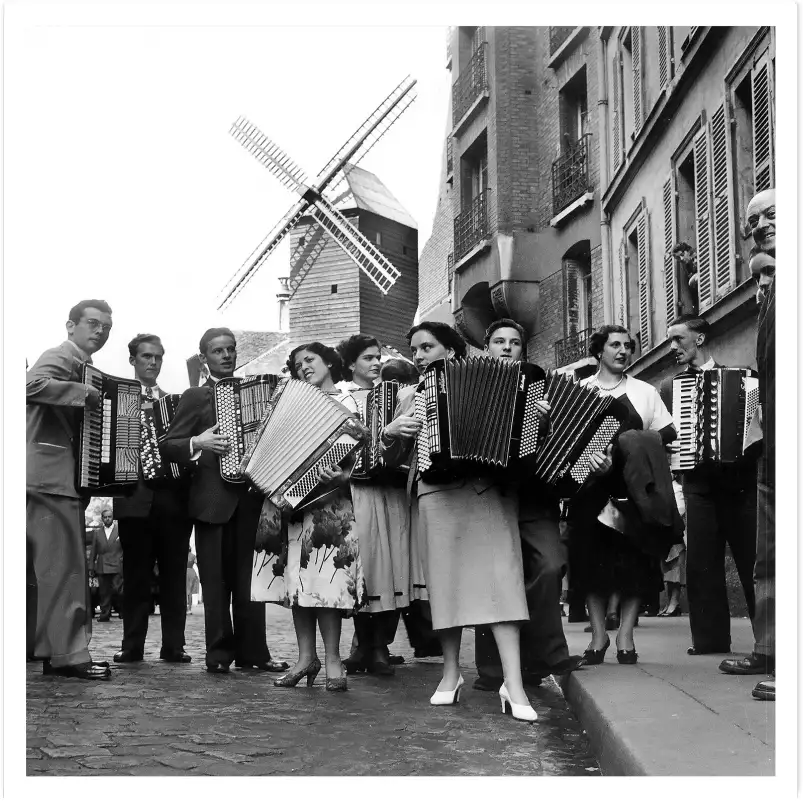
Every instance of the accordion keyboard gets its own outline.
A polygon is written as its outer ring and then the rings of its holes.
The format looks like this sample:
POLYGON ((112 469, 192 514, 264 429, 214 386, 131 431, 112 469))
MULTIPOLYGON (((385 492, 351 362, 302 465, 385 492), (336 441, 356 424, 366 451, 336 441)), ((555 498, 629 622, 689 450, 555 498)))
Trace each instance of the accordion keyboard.
POLYGON ((673 393, 672 406, 674 423, 678 433, 677 450, 671 456, 670 467, 672 471, 686 471, 696 466, 697 442, 698 436, 697 429, 699 394, 697 375, 691 373, 687 376, 677 377, 673 382, 673 393))

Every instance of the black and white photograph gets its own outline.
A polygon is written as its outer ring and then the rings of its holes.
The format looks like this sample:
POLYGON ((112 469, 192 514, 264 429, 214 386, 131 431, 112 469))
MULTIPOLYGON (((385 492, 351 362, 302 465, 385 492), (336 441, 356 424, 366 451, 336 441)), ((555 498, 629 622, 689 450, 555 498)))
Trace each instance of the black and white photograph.
POLYGON ((794 797, 797 762, 797 275, 782 273, 776 342, 776 189, 784 207, 781 253, 794 262, 797 159, 796 5, 572 6, 347 5, 11 4, 4 6, 5 613, 4 618, 4 797, 29 800, 53 794, 40 778, 91 778, 80 794, 134 795, 119 780, 147 776, 150 794, 206 799, 223 791, 205 778, 280 779, 279 795, 325 789, 313 779, 361 778, 352 794, 443 796, 448 787, 418 786, 419 778, 495 778, 524 792, 525 778, 570 778, 552 789, 567 800, 633 794, 627 776, 654 777, 654 793, 794 797), (25 583, 21 571, 22 449, 25 462, 25 583), (25 441, 16 378, 26 371, 25 441), (776 561, 776 475, 783 542, 776 561))

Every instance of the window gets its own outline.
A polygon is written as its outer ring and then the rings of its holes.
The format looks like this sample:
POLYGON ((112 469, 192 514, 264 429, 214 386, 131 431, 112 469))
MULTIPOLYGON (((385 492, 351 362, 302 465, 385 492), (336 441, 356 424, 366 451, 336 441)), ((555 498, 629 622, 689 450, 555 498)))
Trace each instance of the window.
POLYGON ((487 132, 484 131, 461 157, 461 207, 464 211, 469 208, 474 200, 486 190, 488 186, 487 132))
MULTIPOLYGON (((686 242, 694 250, 696 267, 697 241, 697 226, 695 193, 696 183, 693 144, 691 141, 676 163, 674 200, 675 210, 664 208, 665 219, 674 212, 676 235, 668 250, 671 252, 675 245, 686 242)), ((695 314, 698 306, 696 286, 689 284, 694 269, 691 264, 675 264, 676 270, 675 274, 677 281, 674 287, 675 303, 680 314, 695 314)), ((668 283, 666 288, 671 289, 668 283)))
POLYGON ((626 230, 620 253, 623 263, 621 267, 626 326, 638 342, 642 355, 652 347, 652 302, 650 265, 649 220, 646 208, 642 205, 641 209, 634 217, 626 230))
POLYGON ((338 290, 338 285, 336 284, 332 284, 331 287, 331 294, 337 294, 338 290))
POLYGON ((375 237, 375 243, 379 246, 383 245, 382 244, 382 236, 381 232, 376 232, 375 237))
POLYGON ((673 53, 674 39, 674 32, 678 29, 667 26, 658 26, 657 31, 658 65, 659 91, 665 88, 671 80, 674 75, 674 68, 675 62, 673 53))
POLYGON ((573 149, 576 144, 588 131, 587 88, 586 69, 584 65, 564 86, 559 93, 559 106, 561 141, 561 154, 573 149))
POLYGON ((562 259, 562 267, 564 291, 564 337, 570 337, 590 328, 592 324, 592 302, 590 256, 588 250, 588 241, 585 241, 575 252, 573 256, 562 259))

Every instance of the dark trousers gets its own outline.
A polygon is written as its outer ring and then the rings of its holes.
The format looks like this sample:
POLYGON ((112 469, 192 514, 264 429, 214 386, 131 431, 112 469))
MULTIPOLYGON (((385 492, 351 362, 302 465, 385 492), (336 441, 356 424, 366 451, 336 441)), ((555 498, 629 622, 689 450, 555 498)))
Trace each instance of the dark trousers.
POLYGON ((124 619, 122 649, 143 653, 151 607, 151 586, 154 563, 159 567, 159 596, 162 650, 172 652, 181 651, 185 644, 186 607, 185 603, 186 565, 192 524, 187 518, 164 515, 154 504, 147 518, 130 518, 118 520, 119 535, 123 551, 123 575, 124 587, 123 610, 124 619))
MULTIPOLYGON (((560 602, 562 580, 568 560, 566 545, 561 542, 557 510, 544 509, 544 515, 536 519, 519 523, 521 537, 526 599, 530 618, 522 625, 520 634, 522 672, 537 674, 568 659, 569 654, 562 624, 560 602)), ((495 640, 489 626, 475 627, 475 658, 478 674, 487 677, 502 678, 502 666, 495 640)))
POLYGON ((119 611, 123 611, 123 575, 120 573, 112 574, 98 574, 100 602, 100 616, 104 618, 110 618, 113 606, 119 611))
POLYGON ((270 660, 270 653, 266 641, 265 603, 251 602, 251 576, 256 531, 261 506, 252 504, 250 499, 239 504, 231 520, 224 524, 194 523, 198 566, 204 606, 206 649, 206 663, 257 663, 270 660))
POLYGON ((684 495, 686 506, 687 546, 687 591, 692 642, 697 650, 726 651, 730 645, 730 614, 727 596, 724 567, 726 542, 730 548, 745 595, 751 620, 755 613, 755 598, 753 582, 753 570, 756 558, 756 494, 754 488, 742 490, 727 487, 723 484, 700 489, 684 482, 684 495))
POLYGON ((443 654, 439 639, 435 634, 432 628, 431 610, 428 601, 420 600, 413 600, 407 608, 403 609, 402 616, 410 644, 418 657, 427 656, 438 656, 443 654))
POLYGON ((358 613, 354 620, 355 634, 357 638, 357 648, 362 656, 368 656, 374 650, 387 648, 393 642, 401 613, 401 609, 374 613, 358 613))
POLYGON ((771 474, 763 458, 759 464, 757 491, 757 545, 754 572, 755 604, 755 614, 753 618, 753 626, 755 642, 754 652, 775 657, 775 533, 774 478, 771 474))

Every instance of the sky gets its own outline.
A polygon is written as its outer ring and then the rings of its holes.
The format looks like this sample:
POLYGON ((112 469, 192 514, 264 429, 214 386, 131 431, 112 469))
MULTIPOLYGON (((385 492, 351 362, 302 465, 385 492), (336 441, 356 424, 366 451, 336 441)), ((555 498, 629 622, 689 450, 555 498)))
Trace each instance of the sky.
POLYGON ((229 135, 230 124, 243 114, 279 144, 312 178, 387 95, 408 74, 417 79, 418 98, 360 164, 376 173, 418 222, 421 247, 429 235, 436 204, 451 82, 446 65, 446 26, 352 27, 277 25, 259 7, 232 12, 150 7, 72 8, 69 14, 52 7, 6 7, 5 169, 5 273, 21 277, 26 297, 36 299, 36 325, 27 329, 23 356, 31 365, 42 351, 64 339, 69 307, 82 298, 105 298, 113 309, 113 331, 94 364, 111 374, 131 376, 126 344, 137 332, 153 332, 161 336, 166 352, 160 385, 176 393, 188 385, 185 359, 196 351, 201 333, 210 326, 268 330, 278 328, 277 277, 288 273, 289 247, 282 245, 227 310, 216 311, 218 292, 297 198, 229 135))

